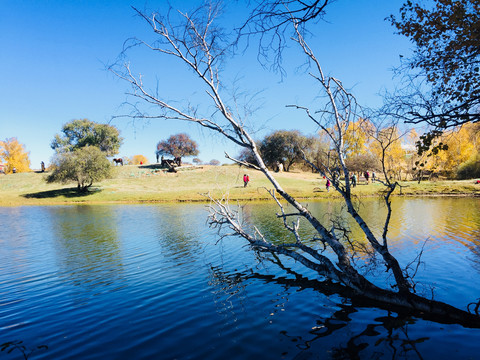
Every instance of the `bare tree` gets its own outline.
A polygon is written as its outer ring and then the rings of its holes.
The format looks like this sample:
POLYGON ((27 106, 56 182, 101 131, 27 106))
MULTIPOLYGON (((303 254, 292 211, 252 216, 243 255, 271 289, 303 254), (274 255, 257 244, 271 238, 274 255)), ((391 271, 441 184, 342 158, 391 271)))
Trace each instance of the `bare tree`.
POLYGON ((299 104, 291 105, 301 110, 317 125, 329 140, 337 159, 327 164, 309 164, 332 182, 335 189, 343 198, 348 213, 360 227, 364 236, 368 241, 368 250, 374 256, 378 256, 393 279, 393 284, 374 284, 362 275, 356 264, 355 257, 360 242, 350 238, 347 230, 338 221, 322 222, 322 218, 315 217, 307 208, 285 191, 266 166, 256 143, 241 119, 223 99, 221 81, 221 60, 228 50, 228 44, 220 35, 214 21, 219 9, 217 5, 209 5, 190 14, 177 12, 179 22, 172 26, 171 18, 153 14, 149 16, 138 12, 148 23, 159 39, 154 45, 137 42, 165 55, 174 57, 185 64, 200 78, 215 109, 213 113, 200 115, 197 108, 189 107, 182 109, 165 100, 163 96, 149 92, 143 85, 141 78, 135 75, 127 63, 123 72, 112 70, 120 77, 131 84, 131 96, 157 106, 161 111, 157 118, 174 119, 191 122, 218 133, 252 154, 254 161, 236 159, 227 154, 227 158, 241 165, 261 171, 273 187, 267 190, 278 206, 278 218, 294 240, 289 243, 280 244, 268 240, 268 235, 244 225, 241 209, 229 206, 227 198, 217 199, 211 197, 209 224, 217 228, 222 236, 231 235, 240 236, 247 240, 253 249, 260 252, 286 256, 317 272, 320 278, 329 279, 341 285, 352 294, 376 302, 434 316, 472 326, 480 326, 479 314, 472 314, 444 303, 428 299, 414 293, 412 280, 390 251, 388 232, 392 212, 390 197, 399 184, 386 181, 385 203, 388 210, 382 233, 378 238, 360 215, 350 187, 349 173, 344 156, 344 139, 349 123, 358 119, 361 111, 354 97, 337 78, 326 76, 317 59, 302 35, 301 22, 292 15, 291 22, 294 28, 294 40, 312 64, 311 76, 324 93, 326 101, 321 109, 314 112, 299 104), (299 226, 305 222, 315 230, 315 236, 308 238, 302 237, 299 226), (288 204, 288 209, 281 200, 288 204))
POLYGON ((304 34, 306 30, 306 25, 308 22, 321 20, 325 14, 325 8, 335 0, 258 0, 252 2, 256 5, 243 25, 238 30, 239 36, 259 36, 258 49, 259 59, 263 65, 269 64, 273 70, 280 71, 283 75, 282 60, 283 51, 288 41, 286 34, 291 31, 291 27, 292 19, 297 23, 299 31, 304 34))

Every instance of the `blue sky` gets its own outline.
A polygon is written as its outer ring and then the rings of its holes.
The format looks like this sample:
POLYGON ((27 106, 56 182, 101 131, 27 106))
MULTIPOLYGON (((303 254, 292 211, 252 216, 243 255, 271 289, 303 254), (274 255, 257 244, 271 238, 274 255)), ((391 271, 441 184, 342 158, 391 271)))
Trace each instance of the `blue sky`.
MULTIPOLYGON (((128 86, 104 68, 115 61, 126 39, 134 36, 143 37, 149 33, 145 23, 133 13, 131 6, 152 8, 165 7, 166 1, 109 0, 105 1, 31 0, 0 0, 0 139, 15 137, 29 150, 32 169, 39 169, 41 160, 48 164, 53 154, 50 144, 55 134, 60 132, 62 125, 74 119, 86 118, 98 122, 110 122, 119 128, 124 141, 118 156, 144 155, 153 163, 156 143, 175 133, 186 132, 199 143, 199 158, 207 162, 214 158, 224 162, 224 150, 235 156, 239 150, 221 138, 189 124, 161 120, 143 121, 111 117, 127 112, 123 106, 128 86)), ((373 107, 381 104, 380 92, 394 86, 392 69, 399 64, 399 54, 408 55, 410 46, 407 40, 394 34, 394 30, 384 18, 397 12, 403 1, 391 0, 338 0, 328 8, 326 20, 312 27, 314 37, 309 41, 326 72, 342 80, 346 87, 352 88, 362 104, 373 107)), ((241 88, 251 95, 260 92, 255 104, 262 107, 250 120, 259 138, 276 129, 299 129, 305 134, 311 134, 316 130, 301 114, 284 106, 288 104, 301 103, 304 98, 317 92, 311 82, 305 80, 305 74, 297 68, 304 61, 298 53, 291 48, 286 54, 287 76, 282 82, 278 75, 266 71, 256 62, 253 51, 228 63, 224 79, 238 79, 241 88)), ((167 99, 183 100, 196 98, 196 79, 168 60, 143 51, 132 58, 132 67, 150 80, 159 81, 167 99)), ((226 23, 233 23, 243 16, 237 3, 235 15, 226 16, 226 23)), ((188 8, 196 1, 170 1, 173 5, 188 8)))

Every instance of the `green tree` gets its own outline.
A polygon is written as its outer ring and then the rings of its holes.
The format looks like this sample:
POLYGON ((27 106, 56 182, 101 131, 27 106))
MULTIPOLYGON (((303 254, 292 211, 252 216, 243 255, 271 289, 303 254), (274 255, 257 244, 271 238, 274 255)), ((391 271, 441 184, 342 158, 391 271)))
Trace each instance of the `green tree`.
POLYGON ((30 166, 29 153, 25 150, 24 146, 18 142, 17 138, 13 137, 0 142, 0 159, 7 164, 6 173, 12 173, 14 168, 15 168, 17 172, 25 172, 30 171, 30 166))
POLYGON ((108 156, 112 156, 118 153, 123 140, 119 135, 119 130, 114 126, 106 124, 101 124, 85 119, 75 120, 65 124, 62 128, 62 134, 56 134, 51 144, 51 147, 58 152, 75 150, 87 146, 95 146, 97 147, 108 156))
POLYGON ((156 151, 157 157, 161 155, 170 155, 176 158, 180 158, 180 166, 181 162, 181 158, 185 156, 195 156, 199 154, 198 146, 196 142, 189 137, 186 133, 180 133, 175 135, 171 135, 167 140, 161 141, 157 144, 157 149, 156 151))
POLYGON ((87 191, 90 186, 96 181, 100 181, 110 176, 112 167, 105 155, 98 147, 92 146, 86 146, 70 151, 57 153, 54 157, 53 164, 53 172, 45 179, 49 183, 62 183, 77 182, 77 187, 79 192, 87 191))
POLYGON ((329 167, 332 153, 330 150, 330 144, 326 138, 317 134, 316 136, 307 136, 307 147, 303 150, 307 158, 312 164, 306 164, 304 168, 307 169, 309 166, 314 172, 316 168, 329 167))
POLYGON ((288 172, 293 164, 303 160, 302 150, 305 151, 309 146, 309 140, 297 130, 292 130, 288 131, 284 130, 279 130, 265 137, 261 143, 260 147, 260 151, 267 166, 271 167, 275 167, 277 162, 282 163, 284 170, 288 172))
MULTIPOLYGON (((471 121, 475 122, 480 120, 480 115, 477 109, 480 104, 480 45, 480 5, 478 0, 437 0, 426 3, 413 2, 409 0, 401 8, 399 17, 391 16, 390 20, 400 33, 410 39, 415 45, 414 57, 407 59, 406 64, 414 73, 413 79, 425 80, 431 87, 431 91, 427 92, 418 86, 410 87, 402 97, 396 99, 396 108, 401 103, 400 111, 406 112, 406 119, 414 123, 425 122, 441 130, 459 125, 471 121)), ((439 133, 431 133, 426 139, 425 145, 430 146, 433 138, 439 133)))

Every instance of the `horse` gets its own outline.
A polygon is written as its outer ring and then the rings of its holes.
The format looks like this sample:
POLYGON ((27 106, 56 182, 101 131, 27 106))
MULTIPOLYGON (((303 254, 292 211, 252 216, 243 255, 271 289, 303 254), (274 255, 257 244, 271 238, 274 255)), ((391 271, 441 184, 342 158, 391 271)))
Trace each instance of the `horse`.
POLYGON ((115 167, 117 164, 121 164, 123 167, 123 159, 121 158, 114 158, 113 161, 115 163, 115 167))

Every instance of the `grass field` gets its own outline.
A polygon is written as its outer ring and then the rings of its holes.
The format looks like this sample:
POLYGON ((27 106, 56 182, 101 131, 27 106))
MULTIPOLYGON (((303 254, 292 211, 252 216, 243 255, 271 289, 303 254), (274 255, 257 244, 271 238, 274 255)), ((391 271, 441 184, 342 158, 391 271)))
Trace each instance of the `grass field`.
MULTIPOLYGON (((273 188, 260 172, 248 170, 251 181, 247 188, 243 187, 243 175, 246 170, 235 165, 223 166, 206 166, 186 168, 174 173, 166 173, 154 166, 129 166, 116 167, 112 178, 93 185, 87 194, 76 193, 76 184, 47 184, 44 179, 47 174, 34 172, 0 175, 0 206, 37 205, 71 204, 86 203, 90 204, 119 203, 207 201, 202 194, 210 192, 215 197, 226 195, 232 200, 266 200, 270 198, 264 188, 273 188)), ((317 173, 295 172, 275 174, 280 184, 293 196, 312 199, 338 196, 332 188, 328 193, 325 188, 325 181, 317 173)), ((402 188, 395 193, 398 195, 445 195, 480 196, 480 185, 474 184, 474 180, 461 181, 413 182, 401 182, 402 188)), ((383 188, 379 183, 367 184, 361 182, 353 191, 356 196, 378 196, 383 188)))

